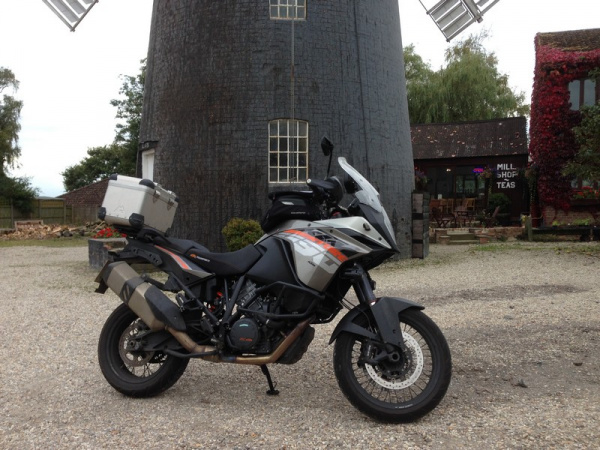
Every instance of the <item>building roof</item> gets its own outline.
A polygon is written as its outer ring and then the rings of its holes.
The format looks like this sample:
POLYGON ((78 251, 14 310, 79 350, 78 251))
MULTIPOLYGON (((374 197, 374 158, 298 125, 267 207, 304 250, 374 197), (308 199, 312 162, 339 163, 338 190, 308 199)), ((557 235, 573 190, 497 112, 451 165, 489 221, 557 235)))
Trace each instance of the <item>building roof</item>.
POLYGON ((507 155, 520 155, 528 153, 526 122, 526 117, 511 118, 454 123, 411 125, 411 136, 414 159, 440 159, 488 156, 507 155))
POLYGON ((105 179, 100 181, 66 193, 58 197, 61 198, 65 198, 65 205, 82 206, 101 206, 103 200, 107 189, 109 180, 105 179))
POLYGON ((541 45, 559 49, 563 51, 580 51, 585 52, 600 49, 600 28, 594 29, 576 30, 559 32, 539 33, 537 35, 537 42, 541 45))

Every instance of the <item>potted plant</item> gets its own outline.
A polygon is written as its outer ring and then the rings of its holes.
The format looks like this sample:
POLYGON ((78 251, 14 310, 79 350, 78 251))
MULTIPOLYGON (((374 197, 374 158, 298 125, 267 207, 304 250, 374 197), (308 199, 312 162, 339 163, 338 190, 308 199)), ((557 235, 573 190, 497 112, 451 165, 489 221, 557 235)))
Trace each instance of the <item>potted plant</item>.
POLYGON ((103 267, 105 263, 109 260, 109 251, 114 249, 123 248, 126 243, 125 235, 119 232, 112 227, 108 226, 104 226, 91 237, 88 241, 88 257, 90 267, 98 269, 103 267))
POLYGON ((500 207, 497 215, 498 221, 501 225, 505 226, 509 224, 510 218, 510 211, 512 203, 508 196, 502 193, 494 193, 489 195, 488 200, 488 205, 486 209, 487 214, 492 214, 496 207, 500 207))

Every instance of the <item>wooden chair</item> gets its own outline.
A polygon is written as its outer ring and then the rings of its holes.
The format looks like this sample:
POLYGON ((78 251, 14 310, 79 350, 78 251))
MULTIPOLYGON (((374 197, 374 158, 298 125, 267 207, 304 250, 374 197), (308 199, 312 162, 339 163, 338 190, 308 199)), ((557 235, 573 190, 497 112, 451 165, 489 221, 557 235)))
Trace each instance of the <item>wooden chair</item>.
POLYGON ((452 223, 456 224, 456 218, 452 215, 444 214, 441 208, 433 207, 431 210, 431 217, 434 219, 438 226, 438 228, 445 228, 452 223))
POLYGON ((447 213, 448 211, 448 199, 440 199, 439 202, 439 208, 443 214, 447 213))
POLYGON ((441 200, 437 199, 431 199, 430 202, 430 211, 434 208, 440 208, 441 202, 441 200))
POLYGON ((467 210, 474 213, 476 208, 475 201, 477 199, 473 198, 466 198, 464 207, 465 206, 467 210))

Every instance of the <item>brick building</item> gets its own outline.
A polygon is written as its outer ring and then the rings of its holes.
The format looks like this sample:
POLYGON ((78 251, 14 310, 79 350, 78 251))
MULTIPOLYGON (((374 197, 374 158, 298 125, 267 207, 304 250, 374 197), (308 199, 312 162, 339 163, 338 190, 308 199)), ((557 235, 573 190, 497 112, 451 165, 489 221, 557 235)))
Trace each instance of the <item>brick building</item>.
MULTIPOLYGON (((404 73, 398 2, 394 0, 365 1, 263 0, 217 1, 181 0, 175 2, 155 0, 153 13, 140 141, 140 176, 151 178, 178 194, 181 200, 174 224, 174 235, 197 240, 214 249, 223 248, 220 230, 233 216, 260 219, 268 207, 268 191, 275 189, 303 189, 306 178, 324 178, 328 164, 318 147, 322 136, 327 135, 336 147, 334 155, 343 156, 377 186, 396 231, 396 236, 404 257, 409 257, 411 249, 411 192, 413 184, 413 167, 404 73)), ((333 173, 340 172, 334 162, 333 173)))
POLYGON ((543 217, 544 224, 549 225, 554 222, 569 223, 582 218, 588 218, 600 221, 600 200, 596 202, 574 198, 575 190, 586 188, 599 190, 598 180, 573 180, 562 175, 565 164, 573 158, 578 149, 572 129, 581 122, 581 107, 595 105, 600 99, 600 82, 591 72, 600 68, 600 29, 589 29, 537 34, 535 40, 536 60, 534 84, 532 99, 530 132, 531 140, 529 149, 537 181, 538 202, 532 203, 532 217, 543 217))
POLYGON ((481 209, 485 204, 488 193, 502 193, 507 195, 511 201, 510 221, 517 222, 521 213, 529 210, 529 197, 526 180, 523 175, 528 163, 528 151, 526 117, 490 120, 453 123, 412 125, 411 129, 415 166, 426 174, 428 181, 427 188, 433 198, 461 200, 465 198, 476 198, 481 209))
POLYGON ((80 223, 97 220, 97 215, 98 209, 102 204, 108 185, 109 180, 106 179, 63 194, 58 197, 65 200, 65 206, 72 207, 74 223, 80 223))

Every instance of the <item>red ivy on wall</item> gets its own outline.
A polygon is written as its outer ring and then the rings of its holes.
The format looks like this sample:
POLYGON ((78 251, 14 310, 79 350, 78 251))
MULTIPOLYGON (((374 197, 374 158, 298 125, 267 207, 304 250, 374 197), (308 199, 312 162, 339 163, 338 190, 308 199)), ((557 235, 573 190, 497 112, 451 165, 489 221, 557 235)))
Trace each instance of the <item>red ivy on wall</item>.
POLYGON ((600 67, 600 49, 589 51, 567 51, 540 44, 536 37, 536 62, 531 110, 530 135, 530 145, 529 149, 533 164, 537 165, 539 172, 538 185, 538 194, 540 203, 553 206, 557 209, 568 210, 570 206, 571 191, 570 180, 561 174, 566 163, 572 159, 578 149, 572 129, 581 122, 580 112, 570 110, 570 96, 568 86, 571 81, 586 78, 590 70, 600 67))

